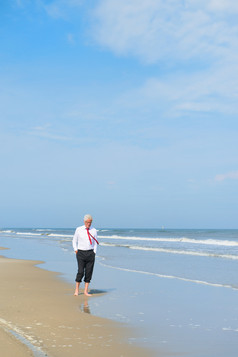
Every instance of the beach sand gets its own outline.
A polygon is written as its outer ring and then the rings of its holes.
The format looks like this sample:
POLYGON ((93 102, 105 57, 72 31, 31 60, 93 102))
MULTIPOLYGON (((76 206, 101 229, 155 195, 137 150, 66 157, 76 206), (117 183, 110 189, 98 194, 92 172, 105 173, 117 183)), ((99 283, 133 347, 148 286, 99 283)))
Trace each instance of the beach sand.
MULTIPOLYGON (((69 357, 83 356, 104 357, 135 357, 154 356, 154 352, 129 344, 127 337, 127 327, 112 321, 90 315, 87 307, 88 299, 81 293, 78 297, 73 296, 74 286, 63 281, 58 274, 44 270, 36 266, 41 262, 11 259, 0 256, 0 281, 1 285, 0 304, 0 336, 1 350, 4 349, 4 357, 16 355, 20 357, 32 356, 69 357), (28 346, 24 344, 27 340, 28 346), (15 336, 20 337, 19 341, 15 336)), ((100 292, 89 298, 96 299, 100 292)))
POLYGON ((22 343, 16 339, 13 335, 10 334, 3 329, 1 327, 0 332, 0 338, 1 354, 2 356, 6 356, 29 357, 34 357, 33 352, 22 343))

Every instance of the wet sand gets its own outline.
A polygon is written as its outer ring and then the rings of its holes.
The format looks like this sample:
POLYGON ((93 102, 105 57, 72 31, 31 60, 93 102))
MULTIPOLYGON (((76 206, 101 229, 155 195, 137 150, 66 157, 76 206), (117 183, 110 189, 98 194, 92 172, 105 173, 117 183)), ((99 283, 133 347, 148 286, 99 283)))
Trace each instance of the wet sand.
POLYGON ((33 357, 34 355, 32 351, 22 343, 16 339, 13 335, 9 333, 2 328, 0 328, 0 338, 1 352, 2 356, 6 356, 29 357, 33 357))
POLYGON ((79 297, 73 296, 74 286, 61 280, 58 274, 41 269, 35 265, 41 262, 10 259, 0 256, 0 280, 1 284, 0 305, 0 342, 4 349, 4 356, 9 357, 13 355, 24 356, 75 357, 79 355, 110 357, 143 357, 156 356, 152 351, 131 345, 127 340, 127 327, 109 320, 93 316, 88 313, 88 299, 96 299, 100 292, 89 298, 84 297, 81 289, 79 297), (14 337, 19 336, 20 340, 14 337))

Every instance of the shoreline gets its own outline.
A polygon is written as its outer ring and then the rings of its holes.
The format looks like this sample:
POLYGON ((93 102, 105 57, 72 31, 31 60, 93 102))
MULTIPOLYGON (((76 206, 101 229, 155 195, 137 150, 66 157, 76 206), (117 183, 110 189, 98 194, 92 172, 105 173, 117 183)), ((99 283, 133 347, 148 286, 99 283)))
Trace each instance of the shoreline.
MULTIPOLYGON (((236 343, 238 330, 237 305, 237 282, 237 260, 220 258, 221 254, 238 255, 238 230, 225 237, 224 232, 216 231, 210 236, 206 236, 204 231, 195 231, 190 235, 176 233, 165 237, 170 253, 157 251, 164 243, 154 241, 155 235, 148 232, 119 232, 112 230, 104 233, 106 238, 101 238, 101 248, 96 257, 94 275, 89 289, 95 294, 84 304, 84 295, 74 298, 78 301, 75 312, 80 316, 79 311, 91 318, 90 313, 96 317, 107 319, 121 328, 116 336, 118 341, 127 345, 152 350, 156 357, 165 355, 176 356, 190 356, 231 357, 237 357, 236 343), (128 244, 132 246, 144 248, 149 244, 156 249, 152 251, 128 249, 124 239, 139 238, 147 236, 146 242, 128 244), (206 257, 183 253, 190 249, 198 252, 202 250, 209 253, 206 257), (177 243, 178 236, 184 236, 190 242, 177 243), (206 244, 208 238, 213 240, 211 246, 206 244), (182 254, 177 254, 177 248, 182 249, 182 254), (108 238, 115 244, 108 244, 108 238), (192 247, 189 245, 192 238, 192 247), (227 285, 234 287, 228 289, 227 285)), ((52 236, 32 229, 0 234, 0 246, 7 247, 2 253, 6 258, 30 260, 35 262, 44 261, 38 268, 58 274, 51 276, 57 280, 66 282, 69 290, 64 293, 63 289, 52 298, 50 304, 54 304, 62 294, 70 295, 71 299, 66 304, 71 305, 75 285, 74 281, 77 265, 69 231, 51 231, 52 236)), ((18 278, 10 278, 17 282, 14 292, 10 290, 12 295, 18 293, 18 278)), ((158 239, 165 238, 158 231, 158 239)), ((61 319, 66 320, 68 316, 64 317, 60 310, 61 319)), ((49 333, 49 337, 53 340, 55 336, 49 333)), ((41 289, 38 283, 34 289, 41 289)), ((46 327, 52 333, 58 332, 46 327)), ((67 324, 59 322, 58 326, 67 324)), ((75 330, 80 336, 82 332, 75 330)), ((116 357, 122 357, 115 352, 116 357)))
POLYGON ((125 337, 129 328, 124 325, 111 320, 91 315, 87 308, 89 299, 93 299, 103 294, 100 291, 88 299, 83 293, 78 296, 73 296, 74 286, 60 278, 60 274, 48 271, 36 266, 42 261, 36 261, 7 258, 0 255, 0 279, 2 287, 0 299, 1 303, 0 330, 0 339, 6 347, 5 357, 12 355, 10 348, 18 350, 23 352, 22 356, 36 356, 42 354, 49 357, 75 357, 78 352, 99 357, 116 356, 114 357, 154 356, 155 352, 130 344, 125 337), (26 341, 30 342, 28 347, 26 341))

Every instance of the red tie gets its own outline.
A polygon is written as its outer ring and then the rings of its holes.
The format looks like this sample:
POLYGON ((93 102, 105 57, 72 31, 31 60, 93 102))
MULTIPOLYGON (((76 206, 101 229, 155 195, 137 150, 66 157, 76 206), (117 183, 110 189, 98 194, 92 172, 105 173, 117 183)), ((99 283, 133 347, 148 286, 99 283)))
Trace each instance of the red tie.
POLYGON ((92 242, 91 237, 95 240, 98 245, 99 245, 99 242, 95 239, 97 238, 93 237, 89 231, 89 228, 86 228, 89 240, 91 245, 92 245, 92 242))

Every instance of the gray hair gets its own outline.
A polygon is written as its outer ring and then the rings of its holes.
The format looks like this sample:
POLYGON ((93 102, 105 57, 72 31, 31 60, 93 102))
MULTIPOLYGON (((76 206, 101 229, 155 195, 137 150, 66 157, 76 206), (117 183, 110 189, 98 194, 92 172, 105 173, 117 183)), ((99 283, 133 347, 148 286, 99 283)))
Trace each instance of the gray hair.
POLYGON ((86 214, 84 217, 84 221, 91 220, 93 220, 92 216, 90 214, 86 214))

